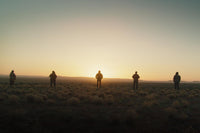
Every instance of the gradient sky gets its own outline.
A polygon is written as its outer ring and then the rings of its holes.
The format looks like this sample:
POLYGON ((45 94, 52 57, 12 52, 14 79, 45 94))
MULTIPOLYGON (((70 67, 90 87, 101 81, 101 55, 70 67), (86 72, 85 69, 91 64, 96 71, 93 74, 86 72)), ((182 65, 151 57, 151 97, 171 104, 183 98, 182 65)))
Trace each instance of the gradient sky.
POLYGON ((200 80, 200 0, 0 0, 0 74, 9 74, 13 68, 17 75, 48 75, 54 69, 58 75, 78 77, 80 76, 89 77, 94 77, 100 68, 105 77, 110 78, 131 78, 132 74, 137 70, 142 80, 171 80, 177 70, 183 78, 181 79, 187 81, 200 80))

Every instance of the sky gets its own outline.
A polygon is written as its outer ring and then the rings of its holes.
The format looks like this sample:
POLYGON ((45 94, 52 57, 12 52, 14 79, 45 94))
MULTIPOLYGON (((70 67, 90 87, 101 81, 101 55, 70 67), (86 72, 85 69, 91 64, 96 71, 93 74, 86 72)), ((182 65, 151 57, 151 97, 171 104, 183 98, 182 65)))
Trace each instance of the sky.
POLYGON ((98 70, 101 70, 105 78, 130 78, 137 70, 142 80, 160 81, 171 80, 176 72, 178 71, 184 81, 200 81, 200 0, 8 0, 0 0, 0 74, 9 74, 11 70, 15 70, 16 75, 35 75, 48 76, 53 69, 59 76, 84 77, 94 77, 98 70))

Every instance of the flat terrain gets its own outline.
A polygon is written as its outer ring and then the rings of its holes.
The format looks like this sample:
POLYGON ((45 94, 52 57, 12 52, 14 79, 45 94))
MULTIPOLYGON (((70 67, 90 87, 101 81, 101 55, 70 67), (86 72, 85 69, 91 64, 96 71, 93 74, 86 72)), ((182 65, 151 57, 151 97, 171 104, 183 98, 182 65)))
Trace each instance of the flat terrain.
POLYGON ((196 83, 182 83, 179 90, 173 90, 173 83, 147 83, 143 82, 139 84, 139 90, 132 90, 132 81, 109 80, 107 79, 102 82, 103 87, 99 89, 96 88, 96 80, 83 78, 58 78, 56 88, 49 87, 49 78, 34 78, 29 77, 25 78, 17 78, 16 84, 11 88, 8 83, 8 78, 0 78, 0 133, 13 132, 49 133, 56 132, 88 132, 86 133, 103 132, 134 132, 138 133, 149 132, 175 133, 179 132, 188 133, 200 133, 200 84, 196 83))

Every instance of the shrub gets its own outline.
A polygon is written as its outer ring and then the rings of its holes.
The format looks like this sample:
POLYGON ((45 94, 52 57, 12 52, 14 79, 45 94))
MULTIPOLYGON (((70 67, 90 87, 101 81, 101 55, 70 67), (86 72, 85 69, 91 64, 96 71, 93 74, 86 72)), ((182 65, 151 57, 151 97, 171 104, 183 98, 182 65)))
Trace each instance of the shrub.
POLYGON ((180 90, 180 94, 178 94, 182 97, 185 97, 189 94, 184 90, 180 90))
POLYGON ((157 95, 153 93, 154 94, 150 94, 145 97, 150 100, 151 100, 156 98, 157 96, 157 95))
POLYGON ((164 110, 171 115, 176 115, 178 112, 178 110, 172 107, 169 107, 164 110))
POLYGON ((48 96, 46 95, 42 95, 42 98, 45 100, 49 99, 48 98, 48 96))
POLYGON ((129 109, 126 113, 126 120, 128 121, 132 121, 136 119, 137 117, 138 119, 138 113, 134 110, 136 109, 129 109))
POLYGON ((141 96, 146 96, 147 94, 147 92, 143 90, 139 90, 138 94, 141 96))
POLYGON ((67 102, 68 104, 72 105, 76 105, 80 104, 80 100, 76 97, 72 97, 68 99, 67 102))
POLYGON ((114 99, 112 95, 106 95, 104 101, 106 104, 113 104, 114 103, 114 99))
POLYGON ((172 94, 168 94, 168 97, 171 99, 173 99, 177 97, 177 95, 173 93, 172 94))
POLYGON ((31 88, 29 88, 26 90, 28 93, 32 93, 35 92, 35 89, 31 88))
POLYGON ((14 89, 16 90, 12 90, 12 93, 18 95, 23 93, 23 90, 19 89, 14 89))
POLYGON ((51 99, 49 99, 45 102, 47 102, 47 104, 51 105, 56 103, 55 100, 51 99))
MULTIPOLYGON (((164 110, 168 113, 169 113, 170 118, 182 120, 186 120, 188 117, 188 116, 185 112, 181 112, 176 109, 177 108, 171 107, 169 107, 164 110)), ((176 103, 177 103, 177 102, 176 101, 176 103)))
POLYGON ((194 94, 190 94, 189 96, 188 94, 188 98, 192 99, 193 98, 196 96, 194 94))
POLYGON ((65 97, 61 94, 59 93, 55 96, 60 100, 65 100, 67 98, 65 97))
POLYGON ((91 98, 90 96, 90 101, 94 104, 98 105, 103 103, 103 99, 97 96, 92 96, 91 98))
POLYGON ((136 97, 138 95, 132 90, 131 89, 130 94, 131 99, 132 97, 136 97))
POLYGON ((18 96, 14 95, 10 95, 9 98, 9 103, 11 103, 15 104, 19 103, 20 98, 18 96))
POLYGON ((186 114, 187 113, 181 112, 177 114, 176 117, 176 118, 180 120, 184 120, 188 119, 188 115, 186 114))
POLYGON ((78 94, 77 97, 81 100, 89 99, 87 98, 89 97, 85 94, 78 94))
POLYGON ((148 101, 144 101, 143 105, 149 107, 150 107, 157 104, 157 101, 155 100, 146 100, 148 101))
POLYGON ((105 94, 103 93, 99 93, 98 96, 104 98, 105 96, 105 94))
POLYGON ((181 100, 182 106, 184 107, 188 107, 190 103, 186 100, 181 100))
POLYGON ((176 108, 180 108, 181 106, 180 102, 177 100, 172 103, 172 107, 176 108))
POLYGON ((0 101, 3 101, 8 98, 8 95, 7 94, 3 92, 4 93, 1 93, 0 97, 0 101))
POLYGON ((28 94, 26 97, 28 103, 43 103, 44 101, 42 96, 38 95, 36 95, 28 94))

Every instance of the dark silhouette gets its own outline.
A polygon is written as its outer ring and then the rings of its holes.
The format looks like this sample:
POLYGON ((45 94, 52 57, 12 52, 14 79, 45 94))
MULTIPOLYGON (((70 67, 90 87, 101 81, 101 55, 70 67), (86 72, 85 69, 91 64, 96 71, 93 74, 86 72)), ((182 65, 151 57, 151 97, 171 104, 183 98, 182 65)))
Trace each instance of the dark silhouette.
POLYGON ((53 72, 49 75, 50 79, 50 84, 51 88, 53 84, 55 88, 56 85, 56 81, 57 75, 56 76, 55 71, 51 71, 53 72))
POLYGON ((181 78, 181 77, 177 71, 176 74, 175 74, 173 79, 174 83, 175 89, 179 89, 179 85, 181 78))
POLYGON ((103 74, 102 76, 100 69, 96 75, 97 83, 97 88, 101 88, 101 81, 103 78, 103 74))
POLYGON ((14 72, 14 70, 12 70, 9 76, 10 78, 10 85, 14 85, 15 79, 16 81, 16 76, 14 72))
POLYGON ((138 89, 138 81, 140 77, 137 73, 137 70, 134 75, 131 77, 134 79, 133 84, 133 89, 138 89))

